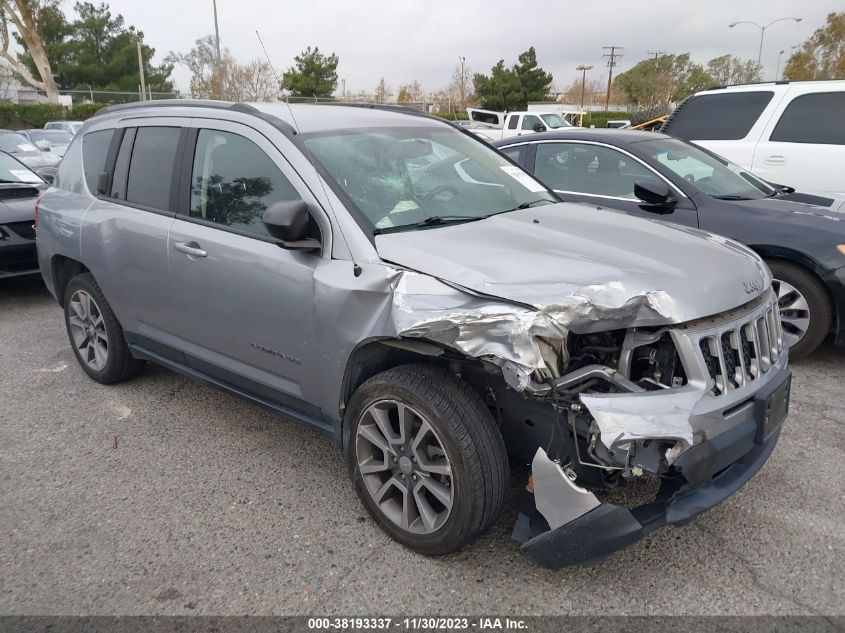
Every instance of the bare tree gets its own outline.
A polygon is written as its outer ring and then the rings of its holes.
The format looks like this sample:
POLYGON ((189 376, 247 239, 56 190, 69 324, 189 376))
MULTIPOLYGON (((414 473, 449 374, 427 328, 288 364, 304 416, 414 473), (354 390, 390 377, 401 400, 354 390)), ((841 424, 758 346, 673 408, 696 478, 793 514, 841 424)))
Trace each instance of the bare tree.
POLYGON ((239 94, 240 101, 271 101, 279 95, 279 85, 269 63, 256 58, 244 65, 236 64, 233 70, 233 81, 239 94))
POLYGON ((382 76, 376 89, 375 98, 375 103, 385 103, 390 93, 390 87, 382 76))
POLYGON ((12 68, 29 84, 37 89, 45 91, 49 102, 58 103, 59 95, 45 47, 38 32, 33 14, 45 0, 0 0, 0 57, 9 63, 12 68), (26 67, 9 51, 10 37, 9 29, 10 23, 18 32, 33 60, 38 71, 40 79, 33 76, 26 67))
POLYGON ((216 43, 213 35, 206 35, 196 40, 193 48, 187 53, 170 53, 165 59, 165 63, 174 64, 181 64, 187 67, 191 73, 190 89, 193 96, 202 99, 219 99, 229 101, 240 101, 240 89, 237 78, 237 64, 226 47, 221 49, 219 63, 217 58, 216 43))
POLYGON ((406 84, 400 86, 397 98, 397 102, 402 103, 421 103, 424 101, 425 97, 421 84, 415 79, 412 83, 406 84))

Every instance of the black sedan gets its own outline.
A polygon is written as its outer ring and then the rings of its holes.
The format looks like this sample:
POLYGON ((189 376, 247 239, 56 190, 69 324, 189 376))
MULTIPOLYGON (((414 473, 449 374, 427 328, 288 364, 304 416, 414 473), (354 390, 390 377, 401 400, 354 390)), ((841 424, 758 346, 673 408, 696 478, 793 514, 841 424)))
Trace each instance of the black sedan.
POLYGON ((687 142, 657 133, 617 130, 573 129, 502 140, 493 144, 564 198, 703 229, 740 241, 759 253, 771 268, 779 300, 784 332, 793 359, 813 352, 830 333, 838 344, 845 344, 845 200, 797 192, 788 187, 767 183, 720 157, 687 142))
POLYGON ((48 187, 43 179, 9 154, 0 151, 0 280, 11 277, 39 274, 36 250, 34 221, 36 201, 40 193, 48 187))

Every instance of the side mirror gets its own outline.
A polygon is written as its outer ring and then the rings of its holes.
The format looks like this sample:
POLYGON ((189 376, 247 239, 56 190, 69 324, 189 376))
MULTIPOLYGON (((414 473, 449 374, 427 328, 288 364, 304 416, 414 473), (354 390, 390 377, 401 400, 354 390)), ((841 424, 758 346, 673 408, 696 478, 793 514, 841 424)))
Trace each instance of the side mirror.
POLYGON ((533 131, 538 133, 545 132, 547 129, 545 125, 541 123, 537 122, 533 127, 533 131))
POLYGON ((635 182, 634 195, 643 202, 647 210, 659 213, 668 213, 672 211, 677 204, 677 200, 672 196, 671 190, 667 184, 656 180, 643 180, 635 182))
POLYGON ((301 200, 294 201, 282 201, 274 203, 265 210, 262 220, 269 234, 278 241, 280 247, 291 250, 313 250, 321 248, 319 240, 307 237, 311 217, 309 212, 307 203, 301 200))

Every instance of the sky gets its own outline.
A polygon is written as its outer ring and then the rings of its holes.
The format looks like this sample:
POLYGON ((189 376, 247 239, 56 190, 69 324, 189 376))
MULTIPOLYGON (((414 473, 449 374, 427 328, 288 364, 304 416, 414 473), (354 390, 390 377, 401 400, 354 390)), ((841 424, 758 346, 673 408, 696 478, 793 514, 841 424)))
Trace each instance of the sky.
MULTIPOLYGON (((427 93, 447 86, 462 55, 473 72, 487 72, 500 58, 513 65, 519 53, 534 45, 540 65, 555 76, 554 87, 562 89, 580 74, 574 68, 582 63, 596 67, 587 76, 606 80, 607 72, 602 47, 612 45, 624 47, 615 73, 625 71, 652 52, 689 53, 700 63, 726 53, 756 60, 761 30, 747 24, 729 28, 731 22, 746 20, 765 25, 781 17, 801 17, 802 22, 782 21, 766 29, 763 56, 766 80, 774 78, 779 53, 803 42, 822 23, 829 12, 843 9, 838 0, 684 0, 651 2, 651 10, 629 0, 573 1, 505 0, 308 0, 302 3, 273 0, 217 0, 221 43, 241 62, 264 56, 255 32, 257 28, 278 75, 293 64, 293 57, 310 45, 339 55, 338 77, 345 80, 347 92, 373 92, 382 76, 395 92, 400 84, 418 80, 427 93)), ((110 9, 144 32, 145 41, 156 49, 156 63, 170 51, 189 51, 195 39, 214 32, 213 0, 110 0, 110 9)), ((178 89, 187 91, 191 76, 184 67, 177 67, 173 74, 178 89)))

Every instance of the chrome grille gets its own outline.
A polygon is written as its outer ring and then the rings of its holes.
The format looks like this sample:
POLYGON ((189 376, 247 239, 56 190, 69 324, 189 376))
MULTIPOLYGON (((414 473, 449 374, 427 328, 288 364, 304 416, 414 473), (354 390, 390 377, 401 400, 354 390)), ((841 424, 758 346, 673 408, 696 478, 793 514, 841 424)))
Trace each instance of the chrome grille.
POLYGON ((709 389, 717 397, 743 388, 766 374, 784 351, 783 333, 774 293, 770 292, 765 298, 752 308, 701 321, 679 328, 681 334, 689 339, 705 374, 710 380, 709 389))

